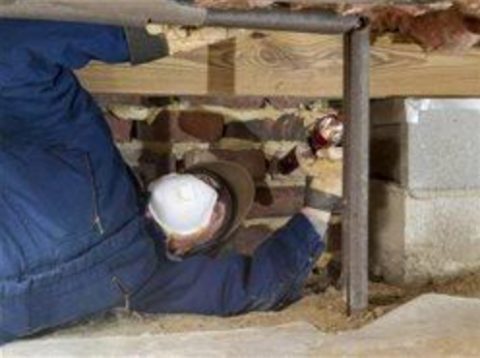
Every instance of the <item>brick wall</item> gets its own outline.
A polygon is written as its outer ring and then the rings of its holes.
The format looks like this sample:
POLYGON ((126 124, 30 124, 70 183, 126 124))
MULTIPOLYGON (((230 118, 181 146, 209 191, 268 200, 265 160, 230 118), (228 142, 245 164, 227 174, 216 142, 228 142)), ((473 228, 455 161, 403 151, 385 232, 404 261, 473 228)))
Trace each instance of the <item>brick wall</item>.
MULTIPOLYGON (((212 158, 234 161, 242 165, 252 174, 257 186, 255 203, 244 226, 239 233, 243 238, 236 249, 247 254, 271 232, 304 206, 306 191, 306 177, 299 169, 287 176, 272 173, 272 160, 285 154, 299 142, 304 142, 307 135, 307 126, 330 111, 326 103, 309 99, 276 98, 272 99, 256 98, 212 98, 186 97, 173 100, 161 98, 119 97, 98 97, 119 148, 127 162, 135 171, 144 184, 160 176, 212 158)), ((320 193, 310 193, 308 197, 322 199, 320 193)))

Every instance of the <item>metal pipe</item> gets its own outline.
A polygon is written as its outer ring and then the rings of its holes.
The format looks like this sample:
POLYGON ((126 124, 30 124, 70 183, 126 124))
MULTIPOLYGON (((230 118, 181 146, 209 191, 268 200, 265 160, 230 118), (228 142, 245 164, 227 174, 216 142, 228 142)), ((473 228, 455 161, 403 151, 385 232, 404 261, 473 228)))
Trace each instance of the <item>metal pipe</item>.
POLYGON ((173 0, 139 0, 135 1, 121 0, 6 0, 0 0, 0 18, 18 18, 41 19, 102 23, 121 25, 143 26, 151 22, 173 25, 204 26, 215 26, 271 30, 280 30, 300 32, 343 33, 357 27, 359 23, 357 16, 340 16, 334 13, 318 11, 292 11, 276 9, 238 10, 209 10, 192 6, 173 0))
POLYGON ((340 16, 334 13, 306 10, 308 11, 292 11, 276 9, 260 9, 255 11, 243 10, 208 10, 205 25, 213 26, 243 28, 267 30, 288 31, 311 33, 340 34, 351 30, 360 26, 359 16, 340 16))
POLYGON ((344 37, 344 98, 346 119, 345 132, 345 148, 343 177, 344 193, 344 208, 342 224, 342 264, 344 285, 349 313, 353 313, 364 309, 368 306, 368 221, 369 187, 369 132, 370 128, 369 111, 369 42, 370 32, 368 23, 365 21, 364 25, 359 29, 348 32, 344 37))
POLYGON ((125 26, 144 26, 151 22, 175 25, 202 26, 205 22, 207 9, 186 5, 183 1, 167 0, 49 0, 0 0, 0 18, 15 18, 72 21, 107 24, 125 26))

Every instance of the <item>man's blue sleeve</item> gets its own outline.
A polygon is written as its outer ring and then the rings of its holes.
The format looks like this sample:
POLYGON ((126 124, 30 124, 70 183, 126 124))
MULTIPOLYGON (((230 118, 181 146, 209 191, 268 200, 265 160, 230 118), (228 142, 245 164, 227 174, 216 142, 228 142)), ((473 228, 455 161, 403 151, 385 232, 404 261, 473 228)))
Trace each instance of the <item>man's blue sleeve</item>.
POLYGON ((278 309, 300 298, 305 281, 325 247, 320 235, 304 215, 298 213, 282 228, 275 233, 257 249, 251 258, 236 254, 220 258, 211 258, 203 256, 194 256, 180 262, 172 262, 160 255, 157 270, 143 287, 133 295, 131 302, 132 309, 144 312, 157 313, 195 313, 227 316, 257 310, 269 310, 278 309))
POLYGON ((75 69, 83 67, 91 60, 99 60, 107 62, 122 62, 130 60, 128 46, 123 29, 119 27, 97 25, 41 21, 11 20, 0 20, 0 35, 2 39, 0 43, 0 88, 12 86, 16 87, 24 85, 37 84, 46 81, 53 82, 56 76, 62 68, 75 69))
POLYGON ((103 122, 102 115, 89 94, 80 85, 73 71, 84 66, 91 60, 98 60, 106 62, 140 62, 153 59, 152 50, 159 57, 166 55, 168 50, 160 38, 148 36, 143 29, 129 29, 133 36, 128 36, 129 32, 120 27, 60 22, 21 20, 0 20, 0 142, 27 142, 45 145, 72 143, 72 136, 87 123, 103 122))

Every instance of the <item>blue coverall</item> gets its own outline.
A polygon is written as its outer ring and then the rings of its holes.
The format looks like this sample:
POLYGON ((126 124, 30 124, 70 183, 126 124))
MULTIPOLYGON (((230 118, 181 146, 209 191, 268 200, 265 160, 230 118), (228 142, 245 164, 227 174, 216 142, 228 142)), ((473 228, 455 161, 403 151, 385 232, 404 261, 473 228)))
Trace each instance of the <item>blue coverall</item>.
POLYGON ((109 62, 123 62, 132 58, 123 29, 108 26, 30 21, 0 20, 0 344, 24 336, 128 304, 130 309, 146 312, 186 312, 222 315, 231 315, 254 310, 277 309, 299 297, 302 285, 324 245, 308 219, 300 214, 294 216, 286 226, 277 232, 250 257, 233 254, 218 258, 195 256, 180 262, 169 261, 165 256, 163 234, 146 218, 132 179, 114 144, 101 112, 91 97, 80 85, 73 72, 93 59, 109 62))

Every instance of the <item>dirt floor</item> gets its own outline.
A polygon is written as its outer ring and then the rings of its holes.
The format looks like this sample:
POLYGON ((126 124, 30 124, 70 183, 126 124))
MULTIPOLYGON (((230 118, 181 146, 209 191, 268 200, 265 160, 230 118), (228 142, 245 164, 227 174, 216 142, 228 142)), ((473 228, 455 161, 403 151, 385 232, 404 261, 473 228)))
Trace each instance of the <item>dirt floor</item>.
POLYGON ((468 297, 480 297, 480 272, 466 275, 464 277, 449 281, 432 283, 422 288, 401 288, 381 283, 370 282, 370 306, 366 312, 352 317, 346 315, 344 303, 341 292, 330 286, 322 293, 317 294, 309 293, 302 299, 280 312, 254 313, 228 318, 209 317, 193 315, 143 315, 121 311, 114 312, 76 325, 72 327, 54 332, 53 335, 86 335, 90 336, 133 335, 144 333, 167 333, 206 330, 222 330, 255 326, 271 326, 298 321, 305 321, 314 325, 322 331, 329 332, 336 332, 358 328, 385 314, 401 304, 423 293, 432 292, 468 297))

